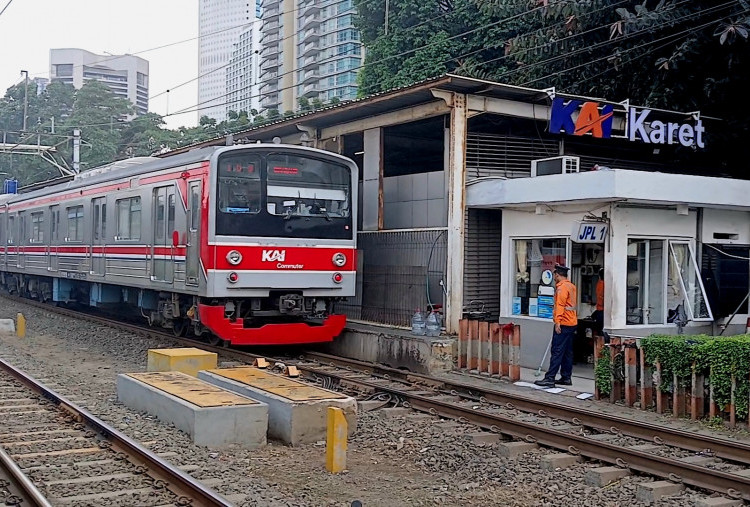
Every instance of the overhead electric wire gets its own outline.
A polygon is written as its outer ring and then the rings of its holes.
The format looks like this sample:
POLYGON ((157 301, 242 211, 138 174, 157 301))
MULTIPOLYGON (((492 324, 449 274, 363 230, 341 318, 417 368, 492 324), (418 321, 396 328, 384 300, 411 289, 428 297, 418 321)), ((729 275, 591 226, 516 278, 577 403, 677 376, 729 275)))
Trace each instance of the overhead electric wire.
MULTIPOLYGON (((591 45, 557 55, 544 60, 533 62, 518 68, 509 70, 500 74, 496 79, 501 79, 507 76, 520 72, 527 71, 532 67, 541 66, 582 53, 598 49, 607 45, 621 42, 647 32, 651 32, 660 29, 664 27, 673 25, 678 21, 693 17, 700 16, 708 12, 728 7, 736 2, 731 0, 726 3, 697 12, 688 14, 680 18, 671 20, 633 32, 618 38, 614 38, 591 45)), ((481 63, 482 64, 517 56, 518 55, 505 55, 501 57, 481 63)), ((544 47, 550 44, 558 44, 557 40, 540 46, 544 47)), ((608 25, 600 25, 599 29, 608 25)), ((529 50, 536 49, 531 47, 529 50)), ((681 3, 686 3, 686 0, 681 3)))
MULTIPOLYGON (((668 39, 691 33, 711 25, 723 21, 720 19, 715 19, 700 25, 683 30, 683 31, 674 33, 652 41, 648 41, 634 47, 621 50, 621 54, 629 52, 649 45, 658 43, 668 39)), ((528 84, 555 76, 564 73, 604 60, 611 58, 613 55, 609 54, 575 66, 560 70, 542 77, 537 78, 524 82, 519 86, 525 86, 528 84)), ((548 61, 534 63, 534 65, 549 63, 549 59, 548 61)), ((645 29, 641 31, 649 31, 645 29)), ((734 2, 726 2, 730 3, 734 2)))
POLYGON ((8 1, 1 11, 0 12, 0 16, 4 13, 11 4, 14 1, 12 0, 8 0, 8 1))
MULTIPOLYGON (((459 33, 440 41, 431 42, 418 47, 407 50, 397 54, 387 56, 372 62, 364 62, 358 70, 368 65, 379 63, 424 49, 446 41, 455 39, 478 31, 487 28, 517 19, 540 10, 545 6, 539 6, 530 10, 509 16, 500 20, 496 21, 459 33)), ((222 99, 233 93, 239 93, 253 87, 250 85, 238 90, 226 93, 169 114, 164 116, 172 116, 200 111, 206 104, 210 104, 210 107, 217 107, 233 103, 234 101, 226 102, 218 104, 212 104, 213 101, 222 99)), ((276 75, 273 79, 279 78, 288 74, 300 71, 302 68, 294 68, 290 70, 276 75)), ((300 85, 298 84, 288 86, 276 89, 274 92, 279 92, 293 88, 300 85)), ((260 93, 246 98, 256 98, 265 95, 269 93, 260 93)), ((346 69, 346 70, 332 74, 334 76, 354 69, 346 69)), ((412 27, 407 27, 401 33, 414 28, 412 27)))

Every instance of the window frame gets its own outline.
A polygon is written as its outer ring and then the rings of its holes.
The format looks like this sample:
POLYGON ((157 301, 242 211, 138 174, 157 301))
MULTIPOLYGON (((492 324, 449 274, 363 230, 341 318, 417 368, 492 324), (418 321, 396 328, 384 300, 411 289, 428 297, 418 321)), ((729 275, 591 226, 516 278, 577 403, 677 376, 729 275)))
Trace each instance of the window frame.
MULTIPOLYGON (((673 260, 675 263, 672 244, 686 245, 692 265, 706 305, 710 318, 694 318, 691 304, 688 300, 688 295, 681 272, 677 271, 681 293, 684 303, 683 307, 689 322, 699 322, 703 323, 714 322, 713 314, 703 282, 701 272, 698 268, 694 245, 695 240, 689 237, 679 236, 636 236, 627 236, 626 241, 628 246, 632 240, 637 242, 650 241, 662 241, 662 257, 661 261, 662 307, 662 323, 647 323, 630 324, 625 319, 625 327, 630 328, 677 327, 677 323, 669 322, 669 306, 668 295, 670 272, 673 260)), ((627 316, 627 296, 624 300, 624 311, 627 316)), ((628 271, 627 266, 627 250, 626 254, 626 267, 625 274, 627 280, 628 271)), ((648 305, 650 299, 643 302, 648 305)))
POLYGON ((83 205, 66 206, 66 215, 67 219, 66 230, 66 236, 65 241, 69 243, 79 243, 83 242, 84 230, 84 218, 85 214, 83 205), (76 223, 75 232, 75 237, 71 237, 71 223, 76 223), (71 210, 75 210, 75 217, 71 218, 71 210))
POLYGON ((115 201, 116 219, 116 233, 115 240, 119 242, 136 242, 141 240, 142 232, 143 209, 141 196, 138 195, 119 199, 115 201), (127 236, 123 236, 123 228, 121 208, 127 202, 127 219, 128 223, 127 236), (133 234, 133 218, 136 212, 139 214, 137 236, 133 234), (135 201, 138 205, 138 209, 133 208, 135 201))
POLYGON ((31 224, 30 233, 31 235, 29 239, 30 243, 35 244, 39 244, 44 242, 44 231, 45 215, 44 211, 31 212, 31 224))
MULTIPOLYGON (((509 238, 510 244, 509 250, 511 253, 509 261, 510 265, 509 282, 510 288, 508 292, 510 296, 506 303, 506 312, 507 317, 532 319, 544 322, 551 322, 552 318, 543 317, 521 313, 517 314, 513 314, 513 298, 517 297, 517 288, 518 282, 516 278, 518 271, 518 264, 516 250, 516 241, 553 240, 560 240, 565 242, 564 252, 566 262, 569 262, 572 257, 572 242, 569 236, 561 235, 542 235, 538 236, 512 236, 509 238)), ((554 289, 554 280, 551 285, 554 289)))

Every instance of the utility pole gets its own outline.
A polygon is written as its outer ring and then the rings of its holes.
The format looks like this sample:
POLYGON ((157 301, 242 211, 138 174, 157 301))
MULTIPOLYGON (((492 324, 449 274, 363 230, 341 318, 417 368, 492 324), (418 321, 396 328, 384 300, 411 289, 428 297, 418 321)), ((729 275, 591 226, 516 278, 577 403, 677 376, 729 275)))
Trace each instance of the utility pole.
POLYGON ((28 83, 29 85, 28 71, 22 69, 21 73, 25 75, 25 84, 24 103, 24 107, 23 126, 22 131, 26 132, 27 125, 28 103, 28 83))
POLYGON ((389 0, 385 0, 385 35, 388 35, 389 21, 389 0))
POLYGON ((78 129, 73 129, 73 170, 76 175, 80 172, 80 153, 81 131, 78 129))

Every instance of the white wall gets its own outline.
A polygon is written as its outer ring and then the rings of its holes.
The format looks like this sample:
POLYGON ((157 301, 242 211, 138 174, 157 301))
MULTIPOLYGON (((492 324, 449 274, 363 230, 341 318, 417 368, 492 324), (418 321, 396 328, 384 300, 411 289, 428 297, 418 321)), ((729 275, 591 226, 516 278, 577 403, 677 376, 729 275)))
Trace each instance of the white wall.
POLYGON ((710 209, 705 209, 703 216, 703 242, 707 243, 726 244, 736 244, 745 245, 750 244, 750 212, 710 209), (714 238, 714 233, 736 234, 738 239, 729 239, 723 240, 714 238))

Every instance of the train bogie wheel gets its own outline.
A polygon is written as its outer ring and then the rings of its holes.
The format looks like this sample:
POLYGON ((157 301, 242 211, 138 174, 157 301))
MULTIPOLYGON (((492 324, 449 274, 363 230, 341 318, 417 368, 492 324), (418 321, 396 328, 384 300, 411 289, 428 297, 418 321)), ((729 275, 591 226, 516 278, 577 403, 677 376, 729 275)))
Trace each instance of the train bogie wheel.
POLYGON ((172 330, 174 335, 178 337, 184 337, 189 326, 188 320, 184 319, 175 319, 173 325, 172 330))
POLYGON ((205 336, 209 344, 213 346, 217 346, 220 345, 223 340, 219 337, 217 336, 213 333, 209 333, 205 336))

